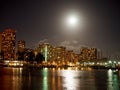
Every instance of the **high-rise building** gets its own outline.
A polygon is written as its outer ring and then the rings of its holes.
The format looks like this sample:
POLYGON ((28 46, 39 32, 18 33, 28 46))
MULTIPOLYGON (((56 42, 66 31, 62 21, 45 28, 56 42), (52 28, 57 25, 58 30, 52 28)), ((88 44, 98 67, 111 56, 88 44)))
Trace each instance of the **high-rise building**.
POLYGON ((0 33, 0 59, 3 59, 2 50, 2 33, 0 33))
POLYGON ((0 33, 0 51, 1 53, 2 45, 2 33, 0 33))
POLYGON ((57 61, 64 61, 65 60, 66 48, 61 46, 62 47, 54 47, 52 51, 51 58, 52 60, 57 61))
POLYGON ((82 60, 88 60, 89 49, 86 47, 82 47, 80 50, 80 56, 82 60))
POLYGON ((89 54, 89 59, 92 60, 97 59, 97 48, 90 48, 89 51, 90 51, 89 54))
POLYGON ((25 41, 23 40, 19 40, 18 43, 18 50, 19 52, 23 52, 25 49, 25 41))
POLYGON ((40 43, 38 48, 37 51, 42 54, 45 58, 45 62, 49 61, 50 59, 52 47, 49 43, 40 43))
POLYGON ((72 62, 74 62, 75 56, 74 52, 72 51, 74 50, 68 50, 66 54, 66 57, 67 61, 72 62))
POLYGON ((81 53, 80 56, 82 60, 92 60, 97 59, 97 48, 92 48, 82 47, 80 50, 81 53))
POLYGON ((24 60, 25 52, 25 41, 23 40, 19 40, 18 43, 18 47, 17 50, 18 48, 17 52, 16 57, 18 60, 24 60))
POLYGON ((80 58, 80 54, 75 54, 74 57, 75 57, 74 60, 75 64, 77 62, 79 62, 80 58))
POLYGON ((64 61, 65 59, 66 48, 61 46, 62 47, 55 47, 51 45, 48 43, 40 43, 38 48, 37 51, 41 53, 45 58, 45 61, 57 61, 55 62, 60 61, 64 61))
POLYGON ((16 35, 16 31, 11 29, 7 29, 3 32, 2 33, 2 41, 1 50, 3 51, 4 55, 4 60, 13 60, 15 56, 15 43, 16 35))

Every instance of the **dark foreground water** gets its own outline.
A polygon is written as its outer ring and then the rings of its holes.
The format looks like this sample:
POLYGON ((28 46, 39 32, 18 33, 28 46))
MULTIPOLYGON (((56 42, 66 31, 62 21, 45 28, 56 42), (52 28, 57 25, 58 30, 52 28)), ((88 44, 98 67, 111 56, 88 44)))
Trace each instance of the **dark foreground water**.
POLYGON ((0 67, 0 90, 120 90, 120 82, 119 78, 120 76, 120 71, 119 71, 115 73, 114 72, 113 70, 77 70, 58 70, 43 68, 45 69, 28 69, 18 68, 4 67, 0 67))

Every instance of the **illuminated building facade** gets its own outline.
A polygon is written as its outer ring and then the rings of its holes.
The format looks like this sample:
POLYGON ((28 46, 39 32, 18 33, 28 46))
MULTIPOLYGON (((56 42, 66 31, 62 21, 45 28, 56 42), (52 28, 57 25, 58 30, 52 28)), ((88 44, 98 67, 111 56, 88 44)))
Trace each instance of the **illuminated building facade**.
POLYGON ((88 55, 89 49, 87 47, 83 47, 80 49, 81 55, 81 59, 84 60, 88 60, 88 55))
POLYGON ((23 40, 19 40, 18 43, 18 50, 19 52, 23 52, 25 48, 25 41, 23 40))
POLYGON ((51 57, 50 58, 52 50, 52 46, 48 43, 40 43, 38 48, 37 51, 41 53, 45 58, 45 62, 49 61, 51 57))
POLYGON ((90 51, 89 56, 89 60, 92 60, 97 59, 97 48, 90 48, 89 51, 90 51))
POLYGON ((80 54, 75 54, 74 57, 74 61, 75 63, 79 62, 80 58, 80 54))
POLYGON ((67 61, 72 62, 74 62, 75 56, 74 58, 75 55, 73 51, 74 50, 68 50, 66 54, 66 57, 67 61))
POLYGON ((37 51, 41 53, 45 58, 46 63, 48 61, 53 61, 57 62, 60 61, 64 61, 65 59, 66 52, 66 48, 61 46, 62 47, 54 47, 48 43, 40 43, 38 48, 37 51))
POLYGON ((62 47, 54 47, 52 51, 52 54, 51 59, 55 61, 64 61, 65 60, 66 48, 61 46, 62 47))
POLYGON ((80 53, 80 58, 83 60, 92 60, 97 59, 97 48, 91 48, 83 47, 80 49, 81 55, 80 53))
POLYGON ((0 33, 0 59, 3 59, 2 52, 2 33, 0 33))
POLYGON ((2 45, 2 33, 0 33, 0 51, 1 53, 2 45))
POLYGON ((2 33, 2 41, 1 50, 3 51, 4 55, 4 60, 14 60, 15 54, 15 43, 16 35, 16 31, 11 29, 7 29, 3 32, 2 33))
POLYGON ((18 43, 18 50, 16 56, 17 59, 20 60, 24 60, 25 58, 25 41, 23 40, 19 40, 18 43))

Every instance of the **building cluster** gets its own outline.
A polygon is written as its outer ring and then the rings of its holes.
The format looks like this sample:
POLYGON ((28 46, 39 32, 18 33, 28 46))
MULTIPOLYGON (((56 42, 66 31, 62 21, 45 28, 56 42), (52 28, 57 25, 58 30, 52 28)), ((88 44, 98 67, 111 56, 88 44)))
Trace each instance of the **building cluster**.
POLYGON ((83 46, 80 50, 80 53, 78 54, 74 53, 74 51, 72 50, 66 50, 66 47, 60 46, 61 47, 56 47, 51 45, 48 43, 43 43, 39 44, 39 47, 37 48, 37 52, 39 52, 43 54, 45 58, 45 61, 49 61, 64 62, 78 62, 84 60, 93 60, 97 59, 97 48, 90 48, 84 47, 83 49, 83 46))
MULTIPOLYGON (((74 62, 78 62, 84 60, 92 60, 97 59, 97 48, 89 48, 85 47, 80 48, 80 53, 78 54, 74 53, 74 51, 72 50, 67 50, 66 47, 60 46, 53 46, 48 43, 40 43, 38 47, 35 50, 31 49, 25 48, 25 41, 23 40, 19 40, 17 43, 17 47, 15 46, 16 42, 16 31, 11 29, 6 29, 4 32, 0 33, 0 59, 9 60, 14 60, 16 59, 21 60, 25 60, 29 59, 30 55, 32 55, 31 51, 32 52, 34 53, 34 56, 37 56, 38 53, 41 53, 44 57, 44 61, 47 62, 56 62, 60 63, 63 62, 61 63, 74 62)), ((33 57, 32 59, 34 59, 33 57)))

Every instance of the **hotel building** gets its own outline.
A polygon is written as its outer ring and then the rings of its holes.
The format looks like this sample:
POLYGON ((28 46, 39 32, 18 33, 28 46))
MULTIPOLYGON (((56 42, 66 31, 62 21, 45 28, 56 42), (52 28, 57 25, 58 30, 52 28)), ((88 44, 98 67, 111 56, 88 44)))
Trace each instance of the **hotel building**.
POLYGON ((97 48, 92 48, 82 47, 80 50, 80 59, 85 60, 92 60, 97 59, 97 48))
POLYGON ((16 35, 16 31, 11 29, 7 29, 3 32, 2 33, 2 37, 1 50, 3 53, 4 60, 14 60, 15 54, 15 43, 16 35))
POLYGON ((19 52, 23 52, 25 49, 25 41, 23 40, 19 40, 18 43, 18 50, 19 52))

